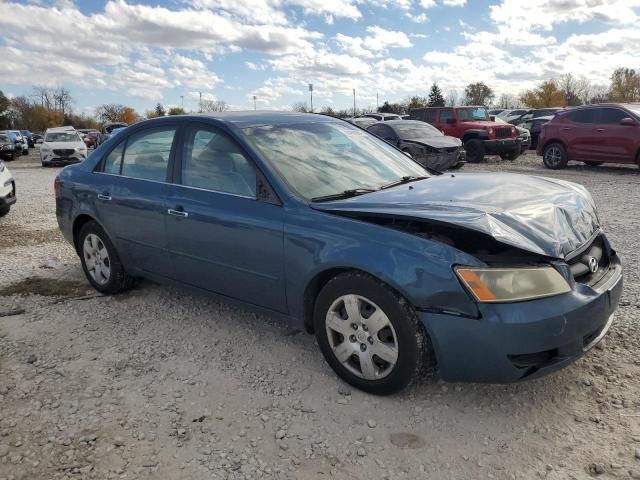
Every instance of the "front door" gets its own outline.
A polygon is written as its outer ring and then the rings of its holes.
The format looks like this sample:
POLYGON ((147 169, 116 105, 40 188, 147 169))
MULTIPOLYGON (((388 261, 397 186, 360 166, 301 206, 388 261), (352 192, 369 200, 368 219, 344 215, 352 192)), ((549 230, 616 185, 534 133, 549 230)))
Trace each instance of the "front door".
POLYGON ((591 108, 575 110, 563 116, 569 121, 563 121, 561 125, 561 136, 566 139, 567 146, 570 160, 595 160, 594 156, 598 139, 596 135, 596 120, 595 109, 591 108))
POLYGON ((286 312, 283 259, 283 211, 282 206, 256 199, 257 170, 253 163, 231 137, 211 126, 194 124, 185 129, 176 167, 177 171, 174 184, 169 185, 166 204, 168 249, 173 265, 173 277, 181 282, 257 305, 286 312))
POLYGON ((176 126, 153 127, 136 132, 123 139, 104 159, 99 169, 94 200, 100 221, 115 244, 123 263, 147 272, 167 276, 170 271, 170 265, 166 258, 165 229, 166 216, 165 203, 167 169, 172 152, 173 144, 176 132, 176 126))
POLYGON ((594 158, 600 161, 604 161, 626 163, 631 163, 635 161, 635 157, 634 130, 638 131, 638 126, 631 126, 621 125, 620 121, 624 118, 630 117, 628 113, 621 109, 613 107, 598 108, 597 122, 595 133, 598 141, 594 144, 594 158))

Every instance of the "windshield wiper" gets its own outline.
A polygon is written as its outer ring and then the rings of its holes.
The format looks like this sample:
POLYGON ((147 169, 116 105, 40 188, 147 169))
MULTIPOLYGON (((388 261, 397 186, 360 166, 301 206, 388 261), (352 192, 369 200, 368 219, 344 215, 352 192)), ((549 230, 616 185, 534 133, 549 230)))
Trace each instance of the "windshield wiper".
POLYGON ((356 188, 352 189, 349 189, 339 193, 322 196, 310 198, 312 202, 319 202, 335 200, 348 198, 360 195, 377 191, 376 189, 368 188, 356 188))
POLYGON ((404 184, 429 178, 430 177, 424 176, 403 176, 403 177, 397 180, 384 185, 379 189, 381 190, 404 184))

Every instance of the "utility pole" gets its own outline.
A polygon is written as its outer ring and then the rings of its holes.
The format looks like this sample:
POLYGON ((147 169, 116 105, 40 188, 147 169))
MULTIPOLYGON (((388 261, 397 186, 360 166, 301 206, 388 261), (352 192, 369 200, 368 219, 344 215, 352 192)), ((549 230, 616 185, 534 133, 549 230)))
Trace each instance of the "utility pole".
POLYGON ((356 117, 356 91, 354 87, 353 90, 353 116, 356 117))
POLYGON ((310 83, 309 85, 310 99, 310 105, 311 113, 313 113, 313 84, 310 83))
POLYGON ((182 109, 184 112, 184 95, 181 95, 180 97, 181 99, 181 103, 182 109))
POLYGON ((202 94, 203 93, 199 92, 199 113, 202 113, 202 94))
POLYGON ((377 91, 376 93, 376 110, 378 113, 379 109, 379 96, 377 91))
POLYGON ((253 95, 254 109, 254 111, 257 110, 256 101, 256 95, 253 95))

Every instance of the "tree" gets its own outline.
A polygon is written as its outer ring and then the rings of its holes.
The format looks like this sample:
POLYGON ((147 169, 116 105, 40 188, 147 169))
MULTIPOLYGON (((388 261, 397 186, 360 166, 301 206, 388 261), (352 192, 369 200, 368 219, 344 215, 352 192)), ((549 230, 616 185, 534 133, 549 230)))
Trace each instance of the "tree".
POLYGON ((104 123, 123 122, 129 124, 137 122, 140 118, 133 108, 119 104, 103 104, 96 108, 96 115, 100 121, 104 123))
POLYGON ((448 94, 446 99, 445 102, 445 106, 452 107, 459 105, 460 101, 460 97, 458 91, 456 90, 451 90, 448 94))
POLYGON ((565 106, 564 92, 558 88, 557 83, 553 80, 546 80, 539 84, 537 88, 523 92, 520 96, 520 99, 523 104, 531 108, 560 107, 565 106))
POLYGON ((445 106, 445 100, 441 90, 439 86, 434 82, 431 87, 428 102, 428 106, 433 107, 441 107, 445 106))
POLYGON ((11 104, 10 100, 9 100, 0 89, 0 129, 5 129, 10 127, 8 117, 9 113, 9 109, 11 104))
POLYGON ((464 92, 466 105, 479 105, 488 106, 493 100, 495 96, 493 90, 483 82, 471 83, 466 87, 464 92))
POLYGON ((307 102, 296 102, 291 106, 291 110, 295 112, 306 113, 310 112, 307 102))
POLYGON ((125 106, 120 113, 116 121, 126 123, 130 125, 140 120, 140 117, 135 110, 131 107, 125 106))
POLYGON ((509 109, 513 109, 521 107, 521 103, 515 95, 507 94, 501 94, 497 104, 497 108, 509 109))
POLYGON ((582 99, 582 91, 588 87, 588 80, 585 78, 578 79, 570 73, 559 76, 558 85, 563 92, 566 106, 578 106, 583 104, 582 99))
POLYGON ((73 99, 68 89, 62 87, 52 91, 52 95, 54 100, 54 109, 61 112, 64 118, 65 112, 69 111, 73 99))
POLYGON ((154 110, 156 117, 161 117, 166 115, 166 111, 161 103, 157 103, 154 110))
POLYGON ((611 84, 609 90, 609 96, 611 101, 625 103, 640 101, 640 73, 637 73, 634 69, 624 68, 619 68, 615 70, 611 76, 611 84))
POLYGON ((184 109, 181 107, 171 107, 168 112, 168 115, 183 115, 186 113, 184 109))
POLYGON ((398 103, 390 103, 387 101, 385 101, 382 106, 379 107, 378 110, 379 113, 385 113, 404 114, 406 110, 405 106, 398 103))
POLYGON ((201 108, 203 112, 223 112, 229 109, 227 102, 220 100, 203 100, 201 104, 201 108))
POLYGON ((412 109, 425 107, 429 105, 429 100, 425 97, 416 96, 412 96, 404 100, 400 106, 400 110, 393 113, 402 114, 408 113, 412 109))

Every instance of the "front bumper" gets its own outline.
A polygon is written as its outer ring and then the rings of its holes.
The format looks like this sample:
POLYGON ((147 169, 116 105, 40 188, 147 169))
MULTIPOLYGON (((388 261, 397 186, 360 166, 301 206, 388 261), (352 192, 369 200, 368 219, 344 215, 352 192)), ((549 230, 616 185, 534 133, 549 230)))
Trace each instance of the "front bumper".
POLYGON ((446 314, 418 313, 432 341, 438 364, 438 375, 445 380, 488 383, 509 383, 543 376, 569 364, 577 359, 601 340, 611 325, 614 312, 618 306, 623 284, 620 260, 614 256, 611 260, 609 273, 593 288, 585 284, 575 283, 571 292, 559 296, 524 302, 497 304, 478 304, 480 318, 476 319, 459 317, 446 314))
POLYGON ((449 151, 444 150, 440 152, 428 153, 415 157, 416 161, 423 166, 431 168, 440 171, 452 168, 457 168, 466 162, 466 152, 462 146, 454 150, 449 151))
POLYGON ((12 205, 17 201, 15 182, 12 177, 7 180, 5 180, 1 186, 0 193, 0 207, 12 205))
POLYGON ((508 153, 521 148, 520 141, 519 139, 514 139, 511 138, 505 139, 487 140, 483 141, 487 154, 491 155, 495 154, 508 153))
POLYGON ((17 155, 15 151, 15 148, 3 148, 5 149, 0 149, 0 159, 11 160, 12 160, 14 156, 18 156, 17 155))
POLYGON ((43 166, 54 165, 66 165, 70 164, 79 163, 86 159, 87 155, 77 152, 72 155, 67 156, 63 156, 57 155, 51 152, 47 152, 46 154, 41 153, 41 162, 43 166))

